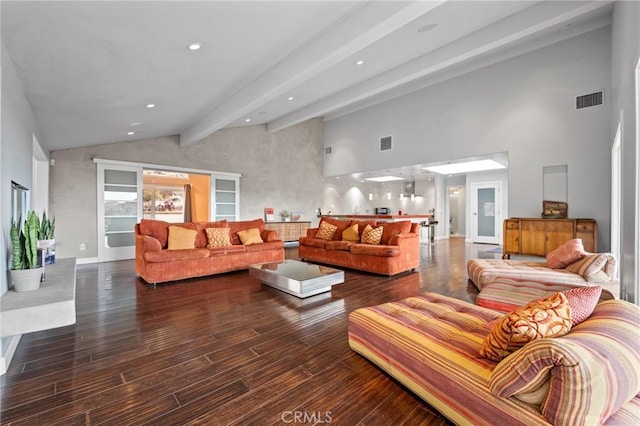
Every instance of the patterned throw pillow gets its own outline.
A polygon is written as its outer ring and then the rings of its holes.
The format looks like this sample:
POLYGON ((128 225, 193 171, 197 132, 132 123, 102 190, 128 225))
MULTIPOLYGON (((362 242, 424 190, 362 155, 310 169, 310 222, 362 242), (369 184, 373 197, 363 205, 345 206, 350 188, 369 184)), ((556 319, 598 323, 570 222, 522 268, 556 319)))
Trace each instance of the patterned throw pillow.
POLYGON ((376 245, 380 244, 383 232, 383 226, 380 226, 374 229, 368 224, 363 231, 361 239, 361 243, 366 244, 376 245))
POLYGON ((230 232, 230 228, 226 227, 227 228, 206 228, 206 232, 208 243, 207 248, 219 247, 232 245, 231 241, 230 232))
POLYGON ((264 242, 260 235, 260 230, 256 228, 251 228, 251 229, 240 231, 239 230, 238 235, 243 245, 248 245, 259 244, 264 242))
POLYGON ((319 229, 316 234, 316 238, 327 240, 332 240, 333 237, 337 229, 337 226, 336 226, 324 221, 321 222, 319 229))
POLYGON ((535 300, 511 313, 507 314, 500 318, 487 336, 480 349, 480 355, 494 361, 499 361, 531 341, 551 337, 558 337, 568 333, 571 327, 571 309, 565 296, 561 293, 557 293, 542 299, 535 300))
POLYGON ((584 286, 565 291, 563 293, 566 297, 571 308, 571 315, 572 327, 577 325, 587 319, 593 312, 600 298, 602 291, 602 287, 598 286, 584 286))
POLYGON ((168 249, 171 250, 187 249, 191 249, 195 248, 195 241, 197 233, 197 230, 186 229, 182 227, 178 226, 169 226, 168 239, 168 249))
POLYGON ((568 241, 546 255, 547 265, 553 269, 561 269, 581 259, 587 255, 584 249, 582 239, 579 238, 568 241))
POLYGON ((343 231, 342 236, 342 240, 345 241, 358 242, 360 241, 360 237, 358 228, 358 224, 355 224, 343 231))

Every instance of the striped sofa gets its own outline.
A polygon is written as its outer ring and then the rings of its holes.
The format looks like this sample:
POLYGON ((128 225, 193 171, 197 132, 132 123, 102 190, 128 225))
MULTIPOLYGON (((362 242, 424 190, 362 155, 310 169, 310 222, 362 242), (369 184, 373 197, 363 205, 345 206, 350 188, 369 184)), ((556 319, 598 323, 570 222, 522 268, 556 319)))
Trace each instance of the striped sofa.
POLYGON ((479 425, 556 425, 640 424, 640 343, 640 308, 628 302, 617 300, 600 301, 590 317, 561 338, 533 340, 500 362, 494 362, 480 356, 479 350, 489 331, 482 325, 500 316, 498 312, 431 292, 399 301, 355 310, 349 314, 348 333, 350 347, 388 373, 456 424, 479 425), (537 402, 528 399, 538 392, 537 402))
MULTIPOLYGON (((590 282, 584 276, 579 273, 573 272, 567 269, 553 269, 547 266, 546 262, 525 261, 494 259, 470 259, 467 263, 467 269, 469 278, 480 291, 487 285, 499 278, 505 278, 516 279, 554 284, 563 284, 590 285, 590 282)), ((603 265, 602 270, 609 278, 614 276, 616 265, 616 261, 614 256, 608 253, 600 254, 607 258, 607 262, 603 265)))

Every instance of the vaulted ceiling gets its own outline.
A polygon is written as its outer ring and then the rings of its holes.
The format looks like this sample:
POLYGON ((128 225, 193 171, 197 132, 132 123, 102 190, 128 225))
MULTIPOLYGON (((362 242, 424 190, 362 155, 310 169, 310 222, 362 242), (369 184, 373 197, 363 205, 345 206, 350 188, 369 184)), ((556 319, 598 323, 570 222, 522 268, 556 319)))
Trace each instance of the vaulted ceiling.
POLYGON ((272 132, 314 117, 333 118, 481 67, 609 24, 612 2, 602 1, 453 1, 114 1, 2 1, 2 41, 17 72, 36 119, 44 146, 51 150, 180 134, 180 145, 187 146, 222 128, 263 124, 272 132), (187 49, 190 43, 200 43, 200 50, 187 49))

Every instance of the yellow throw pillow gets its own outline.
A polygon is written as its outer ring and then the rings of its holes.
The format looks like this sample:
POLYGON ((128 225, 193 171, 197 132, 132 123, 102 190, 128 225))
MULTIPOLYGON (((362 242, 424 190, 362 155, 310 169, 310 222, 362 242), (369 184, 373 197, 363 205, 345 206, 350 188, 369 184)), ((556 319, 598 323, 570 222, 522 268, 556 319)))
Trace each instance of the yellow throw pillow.
POLYGON ((319 229, 316 234, 316 238, 318 238, 326 240, 332 240, 333 237, 338 228, 336 226, 324 221, 322 221, 320 225, 319 229))
POLYGON ((243 245, 248 245, 259 244, 264 242, 261 237, 259 229, 255 228, 251 228, 251 229, 240 231, 239 230, 238 235, 243 245))
POLYGON ((358 224, 355 224, 343 231, 342 236, 342 240, 344 241, 359 242, 360 240, 360 236, 358 230, 358 224))
POLYGON ((571 327, 571 308, 564 293, 556 293, 550 296, 533 301, 500 318, 488 334, 479 351, 481 356, 494 361, 499 361, 531 341, 544 338, 560 337, 568 333, 571 327))
POLYGON ((188 229, 178 226, 169 226, 168 241, 168 249, 171 250, 187 249, 191 249, 195 248, 195 242, 197 231, 188 229))
POLYGON ((375 245, 379 245, 382 237, 383 231, 383 226, 380 226, 374 229, 371 225, 367 225, 363 231, 361 239, 361 243, 366 244, 375 245))
POLYGON ((230 230, 229 226, 224 228, 206 228, 206 231, 208 243, 207 248, 219 247, 232 245, 230 235, 230 230))

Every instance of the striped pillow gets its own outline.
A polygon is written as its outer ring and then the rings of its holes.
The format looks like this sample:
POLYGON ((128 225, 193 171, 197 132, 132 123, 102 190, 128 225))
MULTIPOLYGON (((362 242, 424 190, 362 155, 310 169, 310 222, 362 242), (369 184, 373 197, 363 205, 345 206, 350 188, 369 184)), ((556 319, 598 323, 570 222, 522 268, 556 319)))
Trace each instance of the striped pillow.
POLYGON ((492 393, 501 397, 509 397, 528 392, 538 388, 550 379, 550 389, 541 406, 541 411, 547 421, 555 425, 602 424, 621 407, 640 393, 640 342, 637 330, 640 326, 640 307, 621 300, 607 300, 598 304, 590 317, 565 336, 554 339, 544 339, 531 342, 519 351, 506 358, 495 367, 489 382, 489 387, 492 393))
POLYGON ((583 276, 583 277, 587 277, 596 274, 603 269, 608 260, 607 256, 603 254, 588 254, 583 258, 567 266, 565 269, 583 276))

